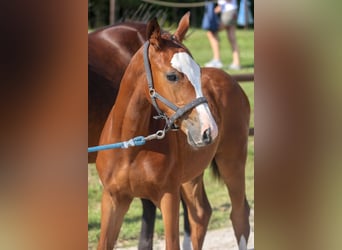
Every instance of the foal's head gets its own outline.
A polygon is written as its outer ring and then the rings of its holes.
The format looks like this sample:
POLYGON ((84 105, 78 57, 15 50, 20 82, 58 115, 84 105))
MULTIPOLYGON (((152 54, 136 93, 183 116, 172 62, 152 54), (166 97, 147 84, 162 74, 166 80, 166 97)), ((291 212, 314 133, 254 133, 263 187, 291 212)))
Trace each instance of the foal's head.
MULTIPOLYGON (((149 93, 152 97, 155 93, 161 96, 168 100, 163 102, 162 98, 156 98, 157 105, 156 109, 158 109, 171 118, 171 121, 185 133, 187 137, 188 143, 194 147, 201 147, 209 144, 217 137, 218 133, 217 125, 210 111, 206 100, 203 96, 201 82, 201 70, 199 66, 193 59, 189 51, 181 43, 189 27, 189 12, 181 20, 177 29, 173 36, 162 32, 156 20, 152 20, 148 25, 147 30, 147 36, 149 43, 148 53, 148 58, 152 74, 153 90, 149 89, 149 93), (182 109, 176 112, 175 106, 182 109)), ((150 100, 153 104, 153 97, 150 100)))

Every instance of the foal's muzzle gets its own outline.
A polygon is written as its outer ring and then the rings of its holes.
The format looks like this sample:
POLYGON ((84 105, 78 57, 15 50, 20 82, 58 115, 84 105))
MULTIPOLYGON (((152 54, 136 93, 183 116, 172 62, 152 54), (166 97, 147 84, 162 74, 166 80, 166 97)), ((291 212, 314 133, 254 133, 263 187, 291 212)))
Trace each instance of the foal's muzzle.
POLYGON ((188 143, 195 148, 203 147, 208 145, 212 143, 217 138, 218 134, 218 128, 216 123, 209 109, 208 105, 205 102, 204 104, 197 106, 193 111, 187 118, 182 121, 181 127, 187 136, 188 143))

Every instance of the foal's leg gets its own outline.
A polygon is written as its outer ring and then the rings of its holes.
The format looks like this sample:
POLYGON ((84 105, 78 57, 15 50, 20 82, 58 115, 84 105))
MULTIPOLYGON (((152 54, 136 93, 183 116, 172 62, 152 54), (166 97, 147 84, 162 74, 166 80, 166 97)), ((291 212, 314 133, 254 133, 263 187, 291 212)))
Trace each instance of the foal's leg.
POLYGON ((193 249, 196 250, 202 249, 204 239, 207 229, 208 224, 211 216, 212 210, 206 195, 203 182, 203 174, 193 180, 183 184, 181 189, 183 197, 185 201, 188 208, 189 218, 191 229, 191 237, 192 241, 193 249))
POLYGON ((189 221, 189 217, 187 207, 183 197, 181 197, 181 201, 183 209, 184 217, 183 215, 184 223, 184 235, 183 242, 182 247, 183 245, 183 250, 192 250, 191 239, 191 231, 189 221))
POLYGON ((160 206, 164 225, 165 231, 166 246, 166 250, 180 250, 179 235, 179 212, 180 194, 179 189, 172 192, 166 192, 162 197, 160 202, 160 206))
POLYGON ((221 177, 227 186, 230 197, 231 198, 232 208, 230 216, 232 222, 235 235, 239 246, 239 250, 246 250, 250 231, 249 216, 250 208, 247 201, 245 193, 245 161, 240 159, 245 159, 246 157, 239 158, 238 160, 229 160, 225 159, 225 156, 215 156, 214 163, 216 162, 221 177))
POLYGON ((100 238, 97 250, 113 250, 116 241, 123 221, 124 216, 127 211, 132 200, 132 197, 126 197, 112 196, 108 191, 104 190, 102 195, 101 220, 101 229, 100 238))
MULTIPOLYGON (((153 250, 153 237, 155 221, 156 213, 156 206, 149 200, 145 199, 141 199, 143 207, 143 211, 141 229, 139 241, 138 250, 153 250)), ((184 213, 184 231, 183 250, 192 250, 191 244, 190 233, 190 228, 187 208, 185 203, 183 199, 181 199, 182 204, 184 213)))
POLYGON ((143 211, 141 229, 138 250, 152 250, 153 242, 153 237, 155 221, 156 213, 156 206, 149 200, 145 199, 141 199, 143 207, 143 211))

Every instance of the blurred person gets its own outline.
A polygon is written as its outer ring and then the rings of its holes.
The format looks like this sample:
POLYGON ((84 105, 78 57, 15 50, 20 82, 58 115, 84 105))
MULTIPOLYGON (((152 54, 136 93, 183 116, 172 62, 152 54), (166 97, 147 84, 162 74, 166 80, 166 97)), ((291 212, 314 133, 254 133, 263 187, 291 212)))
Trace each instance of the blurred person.
POLYGON ((205 10, 204 15, 202 21, 202 29, 207 30, 207 35, 213 54, 213 59, 209 62, 204 65, 207 67, 211 67, 220 68, 224 67, 220 59, 219 42, 218 32, 220 23, 218 15, 215 12, 216 7, 217 7, 216 3, 208 1, 205 6, 205 10))
POLYGON ((218 0, 218 5, 214 9, 214 13, 216 17, 220 12, 220 23, 219 27, 216 31, 208 30, 207 35, 211 45, 213 53, 213 59, 209 62, 204 65, 207 67, 211 67, 222 68, 222 63, 220 59, 219 43, 218 32, 219 29, 226 29, 228 39, 232 49, 232 63, 227 67, 232 70, 237 70, 241 69, 240 63, 240 59, 239 50, 236 37, 236 31, 237 9, 237 0, 218 0))
POLYGON ((242 26, 248 27, 248 25, 250 25, 254 23, 253 17, 252 14, 250 7, 251 7, 251 3, 250 0, 241 0, 237 19, 237 25, 242 26))
POLYGON ((239 50, 236 37, 236 32, 237 10, 237 1, 235 0, 218 0, 218 5, 215 9, 216 14, 217 13, 221 13, 221 28, 223 28, 226 30, 228 38, 229 41, 232 49, 232 63, 227 67, 230 69, 234 70, 238 70, 241 68, 240 63, 240 59, 239 50))

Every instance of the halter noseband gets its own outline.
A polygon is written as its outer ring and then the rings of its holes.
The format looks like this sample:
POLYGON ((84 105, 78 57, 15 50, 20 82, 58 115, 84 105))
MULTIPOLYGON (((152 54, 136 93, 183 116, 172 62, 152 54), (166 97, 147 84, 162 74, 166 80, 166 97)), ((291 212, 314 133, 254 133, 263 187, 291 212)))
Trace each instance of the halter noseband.
POLYGON ((152 101, 152 104, 156 110, 159 116, 154 116, 155 119, 164 119, 166 122, 166 131, 172 128, 176 128, 174 123, 177 119, 181 117, 187 112, 197 106, 203 103, 207 103, 206 97, 200 97, 195 99, 189 103, 182 107, 178 107, 156 92, 154 88, 151 70, 150 64, 148 56, 149 41, 146 41, 144 45, 144 54, 143 52, 144 59, 144 63, 147 79, 149 89, 149 93, 152 101), (169 118, 158 106, 156 99, 157 99, 176 112, 169 118))

